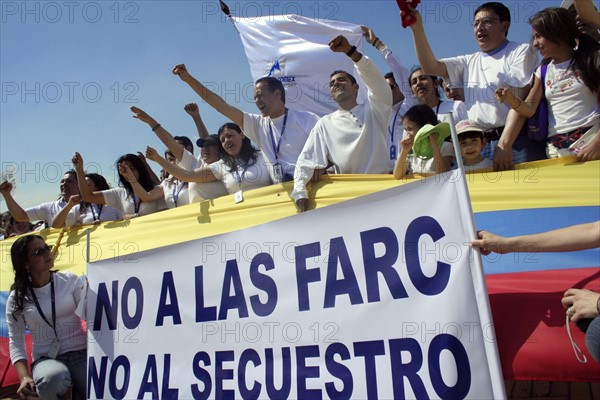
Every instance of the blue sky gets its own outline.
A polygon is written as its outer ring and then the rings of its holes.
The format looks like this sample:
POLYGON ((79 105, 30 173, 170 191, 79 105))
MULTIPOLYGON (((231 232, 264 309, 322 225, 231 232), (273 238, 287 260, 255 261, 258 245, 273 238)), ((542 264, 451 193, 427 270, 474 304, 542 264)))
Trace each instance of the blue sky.
MULTIPOLYGON (((201 81, 215 85, 227 101, 246 111, 257 112, 249 92, 239 90, 252 82, 244 51, 236 31, 219 10, 217 1, 1 1, 0 33, 0 79, 2 87, 0 103, 0 168, 2 172, 16 169, 17 188, 14 195, 24 208, 55 199, 59 192, 59 179, 70 166, 70 159, 76 150, 82 154, 90 172, 100 172, 115 186, 114 162, 122 154, 143 151, 147 145, 164 148, 146 125, 133 119, 128 107, 135 105, 147 111, 173 134, 195 136, 195 129, 191 119, 182 109, 187 102, 198 102, 207 127, 212 134, 226 119, 203 102, 170 71, 175 64, 182 63, 201 81)), ((228 1, 232 14, 241 17, 293 13, 315 18, 339 20, 367 25, 410 67, 416 64, 411 32, 401 28, 396 1, 228 1)), ((423 0, 419 6, 434 53, 439 57, 470 53, 477 50, 471 27, 473 10, 481 2, 423 0)), ((560 5, 560 0, 541 1, 505 1, 513 17, 509 38, 516 41, 529 41, 530 29, 527 20, 533 13, 546 7, 560 5)), ((366 52, 386 73, 388 69, 378 53, 369 47, 366 52)), ((0 210, 6 210, 4 202, 0 200, 0 210)))

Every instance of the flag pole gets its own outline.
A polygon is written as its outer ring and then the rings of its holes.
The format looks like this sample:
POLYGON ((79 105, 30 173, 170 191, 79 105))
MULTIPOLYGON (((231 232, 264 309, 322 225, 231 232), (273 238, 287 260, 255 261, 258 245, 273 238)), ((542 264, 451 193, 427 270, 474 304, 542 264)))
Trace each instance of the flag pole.
POLYGON ((226 15, 228 19, 239 34, 239 30, 238 30, 232 17, 231 14, 230 10, 228 6, 224 1, 220 0, 219 0, 219 4, 222 12, 226 15))

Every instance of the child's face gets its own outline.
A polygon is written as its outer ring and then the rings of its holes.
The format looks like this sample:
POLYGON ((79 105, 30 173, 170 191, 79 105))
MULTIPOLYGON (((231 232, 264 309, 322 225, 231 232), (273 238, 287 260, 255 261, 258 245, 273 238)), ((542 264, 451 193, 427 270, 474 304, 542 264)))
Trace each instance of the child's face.
POLYGON ((414 137, 420 128, 415 122, 407 118, 403 118, 403 125, 407 135, 413 137, 414 137))
POLYGON ((477 162, 481 161, 481 152, 485 144, 485 139, 479 138, 467 138, 463 139, 459 139, 460 148, 464 163, 468 164, 472 162, 477 162))

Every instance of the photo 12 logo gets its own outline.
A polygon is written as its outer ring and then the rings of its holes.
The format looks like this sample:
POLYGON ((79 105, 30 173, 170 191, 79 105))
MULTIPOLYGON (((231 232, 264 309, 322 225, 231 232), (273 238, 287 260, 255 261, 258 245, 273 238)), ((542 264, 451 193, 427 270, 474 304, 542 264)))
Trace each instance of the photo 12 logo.
POLYGON ((137 16, 140 8, 138 2, 123 2, 119 1, 107 2, 90 2, 68 1, 59 2, 51 1, 1 1, 2 23, 59 23, 63 22, 72 23, 98 23, 102 21, 117 23, 139 23, 137 16))

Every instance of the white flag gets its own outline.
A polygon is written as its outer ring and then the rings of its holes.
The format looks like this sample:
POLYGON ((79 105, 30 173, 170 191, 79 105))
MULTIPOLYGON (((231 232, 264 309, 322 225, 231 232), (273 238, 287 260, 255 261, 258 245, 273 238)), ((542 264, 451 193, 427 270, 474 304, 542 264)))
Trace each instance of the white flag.
POLYGON ((282 15, 246 18, 231 17, 241 37, 250 66, 253 80, 272 75, 282 81, 286 90, 286 106, 292 109, 310 111, 322 116, 337 109, 337 104, 330 98, 328 85, 330 74, 336 70, 343 70, 352 74, 359 81, 360 89, 358 103, 364 98, 364 86, 358 77, 351 59, 342 53, 333 53, 327 44, 338 35, 343 35, 361 52, 363 40, 361 26, 356 24, 329 20, 316 20, 296 15, 282 15))

